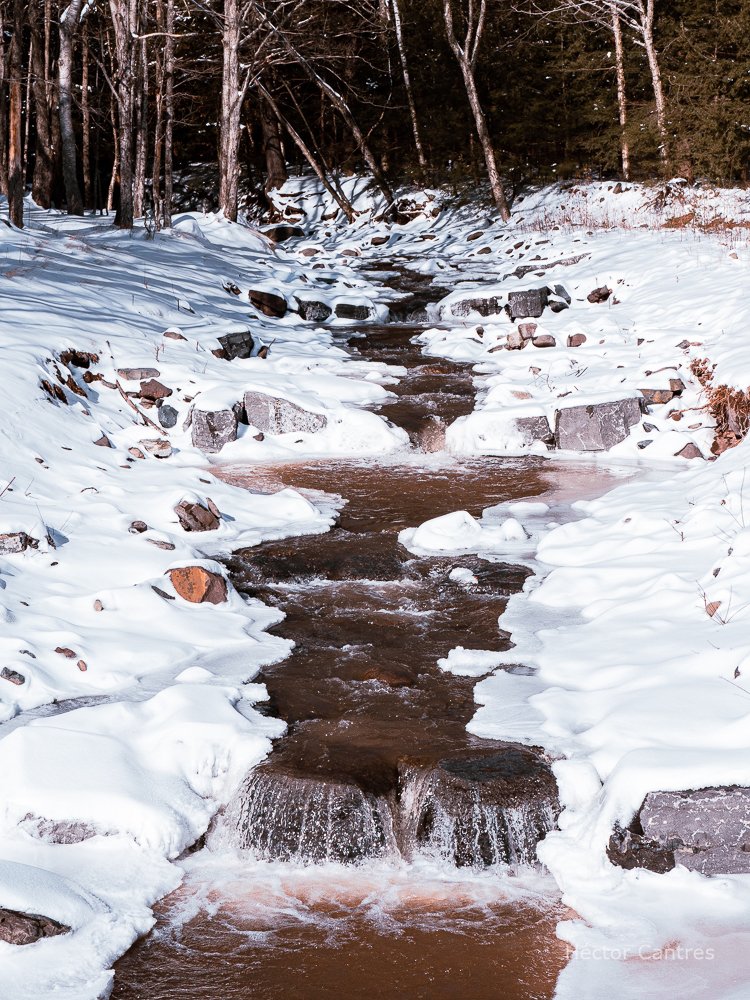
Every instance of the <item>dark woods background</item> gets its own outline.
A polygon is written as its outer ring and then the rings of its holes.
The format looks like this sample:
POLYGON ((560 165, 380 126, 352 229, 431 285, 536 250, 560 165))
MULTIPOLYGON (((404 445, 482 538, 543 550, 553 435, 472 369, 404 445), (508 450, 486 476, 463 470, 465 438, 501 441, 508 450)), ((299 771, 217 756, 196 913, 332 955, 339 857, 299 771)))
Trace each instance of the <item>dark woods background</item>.
POLYGON ((23 192, 29 184, 36 203, 73 212, 110 210, 124 228, 144 214, 156 228, 169 224, 172 210, 181 206, 220 208, 232 219, 240 207, 265 205, 265 192, 284 181, 287 169, 313 169, 347 216, 353 212, 336 180, 341 171, 367 169, 390 201, 392 184, 405 181, 463 187, 483 181, 502 214, 521 183, 590 176, 645 178, 675 175, 725 184, 747 182, 750 147, 750 0, 218 0, 0 0, 0 190, 8 196, 11 221, 23 225, 23 192))

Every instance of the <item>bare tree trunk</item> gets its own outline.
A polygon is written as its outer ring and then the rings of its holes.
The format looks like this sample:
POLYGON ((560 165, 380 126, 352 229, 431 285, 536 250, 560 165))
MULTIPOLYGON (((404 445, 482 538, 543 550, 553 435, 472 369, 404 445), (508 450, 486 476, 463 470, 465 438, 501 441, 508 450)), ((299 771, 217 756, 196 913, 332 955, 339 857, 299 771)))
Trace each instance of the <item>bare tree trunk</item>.
POLYGON ((663 167, 667 170, 669 162, 669 156, 666 117, 666 103, 657 53, 653 34, 654 22, 654 0, 638 0, 641 32, 649 66, 655 102, 656 124, 660 142, 659 152, 663 167))
POLYGON ((110 111, 113 139, 113 163, 108 190, 106 208, 108 213, 112 211, 114 206, 116 190, 120 173, 120 151, 115 99, 112 95, 110 111))
POLYGON ((134 68, 133 64, 134 36, 137 31, 138 0, 110 0, 110 5, 115 45, 115 77, 118 132, 120 196, 114 224, 125 229, 132 229, 134 219, 133 196, 133 96, 134 68))
POLYGON ((165 28, 167 35, 164 48, 165 87, 164 102, 164 178, 163 201, 161 218, 163 227, 171 227, 172 221, 173 177, 173 138, 174 116, 174 57, 175 43, 174 39, 175 23, 175 11, 174 0, 167 0, 166 9, 166 23, 165 28))
POLYGON ((266 163, 266 180, 264 188, 267 195, 273 189, 282 187, 288 178, 285 160, 283 153, 278 118, 266 99, 261 97, 259 106, 263 143, 263 151, 266 163))
POLYGON ((27 64, 24 106, 26 110, 24 126, 23 157, 23 169, 24 177, 26 177, 28 171, 29 153, 29 147, 32 117, 31 110, 32 80, 32 69, 34 46, 34 41, 32 36, 30 43, 27 64))
POLYGON ((219 165, 220 182, 219 197, 220 210, 229 221, 237 221, 239 193, 239 154, 241 109, 245 92, 240 83, 240 71, 239 52, 241 25, 240 6, 238 0, 224 0, 224 23, 222 37, 223 60, 219 165))
POLYGON ((71 0, 69 6, 64 10, 60 20, 59 31, 58 87, 59 93, 59 111, 62 151, 63 174, 68 214, 75 215, 83 215, 83 205, 77 178, 77 161, 75 135, 72 114, 73 39, 79 23, 84 0, 71 0))
POLYGON ((88 23, 84 22, 82 34, 82 54, 81 99, 82 121, 82 158, 83 180, 83 194, 84 208, 91 208, 93 204, 92 198, 90 139, 90 105, 88 92, 89 88, 89 40, 88 23))
POLYGON ((402 68, 402 72, 409 109, 413 135, 421 174, 424 180, 427 174, 427 163, 421 139, 418 119, 409 70, 403 34, 399 0, 391 0, 396 38, 402 68))
POLYGON ((39 8, 37 3, 33 2, 29 4, 29 18, 32 36, 31 56, 32 80, 36 124, 34 168, 32 182, 32 195, 34 202, 44 208, 50 208, 52 199, 53 171, 53 151, 47 81, 48 71, 46 60, 47 47, 45 43, 45 35, 39 22, 39 8))
POLYGON ((141 218, 144 213, 145 183, 147 159, 148 127, 148 68, 147 39, 140 39, 136 55, 137 65, 136 82, 135 163, 133 190, 133 213, 135 218, 141 218))
POLYGON ((623 176, 625 180, 630 180, 630 161, 629 146, 626 133, 627 121, 627 104, 622 31, 619 13, 615 3, 611 3, 611 23, 615 46, 615 58, 618 106, 621 137, 621 157, 623 176))
POLYGON ((479 11, 475 11, 475 0, 469 0, 466 35, 463 45, 457 39, 454 26, 453 9, 453 0, 443 0, 443 12, 447 39, 461 70, 468 99, 474 119, 476 131, 483 152, 493 200, 504 222, 510 220, 510 213, 497 166, 494 151, 476 87, 475 74, 476 61, 485 23, 486 11, 486 0, 479 0, 479 11))
POLYGON ((317 159, 301 136, 281 113, 279 107, 266 89, 262 84, 257 82, 256 86, 277 117, 282 123, 302 155, 307 161, 325 189, 339 206, 344 213, 348 221, 352 222, 354 218, 354 208, 342 192, 336 190, 329 180, 317 159))
POLYGON ((8 192, 7 130, 7 122, 5 92, 5 82, 6 76, 5 72, 6 62, 5 39, 5 27, 4 10, 0 5, 0 193, 7 196, 8 192))
POLYGON ((10 221, 17 227, 23 227, 23 206, 24 182, 22 154, 23 50, 24 4, 23 0, 13 0, 13 32, 10 44, 8 62, 9 86, 10 91, 8 141, 8 200, 10 221))
MULTIPOLYGON (((163 49, 157 45, 155 55, 155 77, 154 104, 155 112, 152 169, 152 196, 154 225, 158 232, 162 227, 162 217, 163 209, 161 173, 164 138, 164 130, 165 78, 166 78, 165 61, 166 44, 163 49)), ((165 13, 163 0, 157 0, 155 11, 156 26, 158 32, 165 32, 165 13)))

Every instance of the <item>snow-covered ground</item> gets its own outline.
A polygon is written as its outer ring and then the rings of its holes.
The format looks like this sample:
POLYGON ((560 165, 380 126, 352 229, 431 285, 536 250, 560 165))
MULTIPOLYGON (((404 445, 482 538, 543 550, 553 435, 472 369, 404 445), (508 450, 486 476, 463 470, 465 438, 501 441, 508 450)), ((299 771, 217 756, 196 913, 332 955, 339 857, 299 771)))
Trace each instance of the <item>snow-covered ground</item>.
MULTIPOLYGON (((713 461, 675 457, 691 443, 708 459, 714 430, 689 362, 704 358, 717 365, 714 381, 745 389, 750 383, 747 294, 750 251, 743 231, 714 220, 746 221, 750 200, 743 192, 656 190, 603 184, 541 191, 517 203, 509 226, 470 207, 450 209, 436 192, 416 196, 415 220, 400 226, 377 220, 381 207, 358 178, 345 182, 361 213, 352 227, 325 222, 328 206, 311 180, 292 180, 281 196, 287 218, 307 226, 308 238, 276 249, 254 230, 195 213, 179 217, 167 234, 117 233, 102 219, 72 219, 30 208, 26 230, 2 229, 0 260, 3 395, 0 449, 0 533, 26 531, 39 546, 0 557, 0 650, 0 906, 47 915, 75 932, 21 948, 0 944, 0 994, 87 1000, 106 991, 111 963, 152 921, 149 905, 180 881, 173 860, 205 831, 211 816, 283 727, 252 708, 264 695, 252 679, 262 665, 287 655, 287 643, 266 633, 277 612, 233 593, 220 605, 189 603, 174 593, 167 572, 191 564, 222 571, 212 557, 262 540, 328 529, 333 509, 287 489, 270 497, 231 487, 210 475, 211 458, 194 449, 186 422, 191 404, 219 409, 253 389, 291 400, 329 420, 316 434, 257 435, 247 426, 219 457, 234 464, 317 455, 375 454, 402 448, 406 436, 364 407, 385 398, 397 370, 352 359, 332 343, 332 333, 348 321, 307 322, 291 312, 279 320, 261 315, 247 301, 250 288, 335 304, 366 305, 379 317, 394 297, 371 268, 393 263, 432 276, 448 295, 422 339, 427 352, 476 364, 478 407, 449 430, 448 446, 457 453, 517 453, 516 417, 664 389, 679 377, 685 391, 651 410, 605 460, 656 470, 580 507, 580 520, 549 528, 540 505, 490 512, 479 523, 456 514, 413 528, 403 540, 418 551, 479 550, 527 557, 535 544, 537 574, 511 603, 501 624, 513 632, 517 661, 538 668, 532 677, 499 672, 479 683, 473 733, 546 745, 553 753, 565 812, 540 852, 581 920, 565 922, 559 933, 579 949, 558 985, 560 997, 599 997, 616 982, 618 996, 732 996, 733 957, 750 942, 750 877, 707 878, 678 868, 667 875, 615 870, 603 852, 614 820, 628 822, 648 790, 750 782, 746 672, 750 672, 750 495, 744 443, 713 461), (483 317, 454 303, 558 283, 570 294, 570 309, 534 320, 557 346, 503 350, 512 323, 505 315, 483 317), (117 373, 127 368, 155 368, 178 415, 173 428, 153 430, 158 411, 126 395, 140 384, 117 373), (218 530, 185 533, 173 512, 176 503, 211 499, 223 516, 218 530), (271 354, 229 361, 215 356, 219 335, 247 329, 271 354), (97 354, 92 382, 59 358, 70 348, 97 354), (168 438, 170 457, 156 459, 140 442, 168 438), (613 292, 604 303, 587 302, 588 292, 605 285, 613 292), (662 953, 667 945, 693 949, 685 961, 662 953)), ((470 637, 440 666, 479 676, 496 665, 491 658, 472 659, 470 637)))

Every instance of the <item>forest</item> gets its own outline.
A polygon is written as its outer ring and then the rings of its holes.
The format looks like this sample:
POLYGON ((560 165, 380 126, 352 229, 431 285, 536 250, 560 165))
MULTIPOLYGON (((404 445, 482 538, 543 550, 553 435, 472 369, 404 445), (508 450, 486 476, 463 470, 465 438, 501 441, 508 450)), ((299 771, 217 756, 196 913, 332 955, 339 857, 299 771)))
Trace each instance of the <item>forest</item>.
POLYGON ((23 195, 30 188, 35 204, 79 215, 85 212, 113 213, 116 225, 128 229, 138 217, 156 230, 169 225, 173 209, 201 207, 220 210, 231 221, 241 212, 268 209, 267 193, 283 183, 289 170, 312 170, 347 217, 355 212, 337 179, 346 171, 367 171, 392 206, 394 184, 443 185, 457 193, 483 184, 503 218, 521 185, 573 178, 647 179, 676 176, 728 186, 748 180, 750 59, 747 49, 750 0, 281 0, 0 0, 0 193, 7 195, 11 222, 23 226, 23 195))

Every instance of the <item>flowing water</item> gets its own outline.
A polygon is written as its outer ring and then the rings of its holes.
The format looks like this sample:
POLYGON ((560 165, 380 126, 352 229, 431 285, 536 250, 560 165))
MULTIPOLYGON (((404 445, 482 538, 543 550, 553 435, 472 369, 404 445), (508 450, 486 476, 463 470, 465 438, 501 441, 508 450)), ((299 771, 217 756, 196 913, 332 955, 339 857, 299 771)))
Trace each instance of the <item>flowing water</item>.
MULTIPOLYGON (((261 493, 287 486, 340 497, 343 502, 336 527, 329 534, 270 543, 233 555, 227 564, 238 590, 283 609, 285 618, 275 631, 296 643, 291 657, 262 671, 270 713, 287 721, 289 732, 247 779, 209 832, 204 848, 185 860, 186 883, 157 907, 157 928, 117 964, 115 1000, 203 1000, 253 998, 472 998, 476 1000, 550 998, 566 956, 553 931, 563 911, 551 880, 534 868, 537 842, 555 825, 558 807, 555 781, 542 751, 471 737, 464 728, 474 712, 473 679, 439 670, 438 660, 456 646, 503 651, 509 640, 497 623, 510 594, 520 589, 529 571, 512 563, 474 556, 415 558, 397 542, 400 529, 461 508, 478 517, 485 508, 514 499, 552 495, 561 471, 541 459, 456 460, 440 452, 443 425, 474 407, 469 367, 429 360, 410 341, 415 328, 388 326, 351 341, 352 352, 405 366, 410 370, 380 412, 407 430, 416 449, 382 461, 322 461, 222 471, 227 479, 261 493)), ((581 467, 567 470, 567 490, 578 496, 603 492, 610 485, 604 473, 581 467)))

